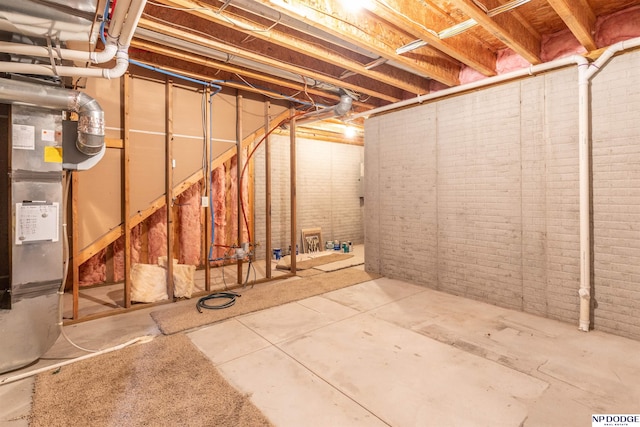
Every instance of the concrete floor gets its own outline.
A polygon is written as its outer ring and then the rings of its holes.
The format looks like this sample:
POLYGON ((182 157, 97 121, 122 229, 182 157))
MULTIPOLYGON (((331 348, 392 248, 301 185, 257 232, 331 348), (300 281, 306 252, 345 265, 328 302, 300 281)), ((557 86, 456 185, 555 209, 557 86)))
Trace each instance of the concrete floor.
MULTIPOLYGON (((318 296, 241 316, 187 333, 190 338, 235 388, 250 395, 252 400, 276 426, 591 426, 591 414, 640 414, 640 342, 598 332, 579 332, 576 326, 464 299, 396 280, 382 278, 318 296)), ((80 345, 105 348, 142 335, 160 333, 148 313, 171 306, 161 306, 65 327, 68 335, 80 345)), ((27 426, 24 416, 30 412, 32 378, 0 386, 0 426, 27 426)), ((54 347, 31 369, 82 354, 60 338, 54 347)), ((0 375, 0 380, 20 372, 0 375)))

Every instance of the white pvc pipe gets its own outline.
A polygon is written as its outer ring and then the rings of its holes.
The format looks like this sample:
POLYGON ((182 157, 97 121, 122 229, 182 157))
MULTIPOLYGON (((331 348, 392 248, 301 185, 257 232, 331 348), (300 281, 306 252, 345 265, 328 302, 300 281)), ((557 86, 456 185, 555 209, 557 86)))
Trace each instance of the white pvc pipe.
POLYGON ((119 36, 119 42, 120 46, 128 48, 130 44, 143 11, 147 0, 132 0, 131 5, 129 12, 125 21, 121 32, 119 36))
POLYGON ((45 372, 80 361, 125 348, 136 343, 144 343, 149 342, 155 337, 151 336, 143 336, 131 340, 119 345, 105 349, 92 353, 44 367, 6 378, 0 381, 0 386, 7 384, 45 372))
POLYGON ((53 76, 100 77, 109 79, 121 77, 128 68, 128 48, 147 0, 120 0, 116 6, 105 48, 102 52, 88 52, 65 49, 56 50, 45 47, 4 42, 0 42, 0 52, 48 57, 50 53, 60 59, 75 60, 96 63, 104 63, 116 56, 116 64, 112 69, 74 67, 74 66, 54 66, 50 64, 31 64, 15 62, 0 62, 0 72, 31 74, 53 76))
POLYGON ((522 69, 473 82, 426 94, 374 109, 349 116, 345 121, 350 121, 364 117, 369 117, 375 114, 398 109, 436 99, 500 83, 518 78, 534 75, 551 70, 568 66, 588 62, 585 58, 579 55, 574 55, 553 61, 522 69))

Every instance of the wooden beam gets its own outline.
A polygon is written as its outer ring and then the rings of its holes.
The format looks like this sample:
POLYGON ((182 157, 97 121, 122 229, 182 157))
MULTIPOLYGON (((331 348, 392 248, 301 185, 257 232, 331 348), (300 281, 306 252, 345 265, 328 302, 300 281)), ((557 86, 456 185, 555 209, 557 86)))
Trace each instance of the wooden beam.
POLYGON ((449 59, 444 58, 439 51, 425 49, 425 55, 414 55, 400 56, 396 54, 395 49, 411 41, 411 37, 406 34, 403 29, 391 26, 380 20, 373 22, 370 17, 359 12, 349 12, 336 0, 301 0, 294 3, 290 2, 265 0, 255 0, 260 3, 325 31, 350 43, 383 57, 401 64, 416 73, 436 80, 448 86, 456 86, 459 82, 458 76, 460 69, 459 65, 449 59))
POLYGON ((551 6, 562 19, 576 38, 587 51, 597 50, 597 46, 592 35, 595 31, 595 26, 596 18, 594 13, 589 4, 584 0, 547 0, 551 6))
MULTIPOLYGON (((243 96, 237 93, 236 98, 236 172, 237 212, 237 241, 238 247, 241 247, 244 238, 243 227, 243 211, 242 180, 243 156, 243 140, 242 136, 243 112, 243 96)), ((243 260, 237 260, 237 283, 241 286, 243 277, 242 270, 243 260)))
POLYGON ((66 173, 71 173, 71 199, 72 235, 72 240, 71 244, 72 248, 72 253, 71 255, 72 263, 71 267, 73 280, 72 285, 72 318, 77 319, 79 315, 79 268, 81 263, 80 256, 80 251, 78 246, 79 224, 78 201, 79 186, 78 171, 68 172, 66 173))
POLYGON ((266 41, 301 54, 321 59, 323 61, 394 87, 400 88, 414 94, 428 93, 429 89, 429 84, 428 80, 402 70, 397 70, 396 75, 390 75, 374 69, 367 69, 366 65, 340 54, 333 50, 326 48, 324 44, 310 42, 299 37, 295 37, 285 31, 279 31, 277 26, 272 28, 268 25, 263 25, 236 13, 226 10, 222 12, 212 10, 203 2, 192 0, 159 0, 160 3, 188 10, 189 13, 207 20, 246 34, 257 39, 266 41), (255 31, 256 27, 262 31, 255 31))
MULTIPOLYGON (((475 4, 473 0, 452 0, 453 5, 457 7, 465 14, 474 20, 487 31, 496 37, 508 47, 528 61, 532 64, 537 64, 541 63, 540 55, 541 47, 541 40, 540 35, 532 32, 513 16, 512 12, 506 12, 490 17, 475 4)), ((501 5, 498 0, 483 0, 484 5, 489 11, 501 5)))
POLYGON ((166 128, 165 137, 165 200, 167 220, 166 230, 167 232, 167 252, 166 281, 168 300, 172 301, 174 296, 173 277, 173 255, 174 231, 173 192, 173 160, 173 84, 171 80, 168 80, 165 85, 165 124, 166 128))
MULTIPOLYGON (((337 133, 318 129, 306 128, 298 126, 296 130, 297 137, 302 138, 349 145, 364 146, 364 137, 357 137, 353 139, 347 139, 344 135, 337 133)), ((281 135, 285 135, 289 134, 289 131, 285 130, 279 130, 273 133, 281 135)))
POLYGON ((205 189, 204 193, 207 198, 208 202, 204 210, 204 233, 202 257, 205 271, 205 289, 208 293, 211 289, 211 274, 209 258, 209 250, 213 244, 211 240, 211 231, 213 226, 212 221, 212 214, 210 208, 212 205, 211 196, 211 178, 212 174, 211 163, 211 134, 213 113, 212 112, 213 107, 212 103, 211 88, 207 87, 205 93, 207 97, 205 120, 205 139, 206 143, 205 150, 205 165, 203 177, 203 184, 205 189))
MULTIPOLYGON (((254 79, 272 86, 277 86, 293 90, 291 97, 295 97, 297 93, 305 91, 309 94, 318 96, 324 99, 332 99, 338 101, 340 97, 339 93, 329 92, 304 86, 304 84, 269 76, 220 62, 201 56, 162 46, 149 42, 142 42, 134 40, 131 45, 157 55, 153 61, 139 58, 140 54, 133 54, 141 62, 151 66, 157 67, 189 77, 204 81, 211 81, 211 76, 220 71, 225 71, 246 79, 254 79), (174 64, 176 59, 205 67, 205 74, 178 68, 164 64, 159 64, 159 57, 171 60, 174 64)), ((262 94, 271 93, 275 96, 282 97, 282 95, 272 90, 254 87, 245 83, 229 81, 216 81, 218 85, 248 92, 262 94)), ((369 109, 374 108, 368 103, 354 101, 353 106, 362 109, 369 109)))
POLYGON ((122 209, 123 221, 124 243, 124 307, 128 309, 131 305, 131 237, 130 212, 130 182, 131 178, 130 161, 130 125, 131 121, 130 112, 130 86, 131 76, 127 72, 122 79, 122 120, 123 124, 122 181, 122 209))
POLYGON ((271 197, 271 156, 269 136, 268 133, 271 125, 269 116, 270 104, 269 100, 265 100, 264 108, 265 106, 264 114, 265 118, 264 131, 266 136, 264 141, 265 159, 265 231, 265 262, 266 278, 272 278, 272 272, 271 257, 272 249, 272 229, 271 216, 272 212, 271 207, 272 202, 271 197))
POLYGON ((159 22, 150 20, 145 18, 141 18, 138 27, 147 29, 164 34, 211 49, 246 59, 297 75, 305 76, 320 82, 324 82, 329 84, 358 92, 391 102, 398 102, 400 98, 387 95, 383 93, 349 83, 344 80, 315 72, 303 67, 284 63, 281 61, 270 58, 262 54, 252 52, 214 40, 214 39, 206 37, 163 24, 159 22))
POLYGON ((107 138, 105 138, 105 144, 107 148, 122 149, 123 149, 123 140, 121 139, 107 138))
POLYGON ((370 11, 381 18, 395 23, 414 36, 455 59, 487 76, 492 76, 496 74, 496 55, 485 45, 479 40, 474 37, 464 37, 460 36, 443 39, 438 36, 438 32, 455 24, 452 20, 439 9, 435 8, 429 8, 424 4, 418 4, 404 0, 385 0, 383 1, 373 1, 365 3, 365 7, 370 11))
POLYGON ((296 268, 297 260, 296 253, 297 231, 297 185, 296 168, 297 164, 296 153, 296 126, 295 111, 291 111, 292 118, 290 122, 290 234, 291 232, 290 240, 291 244, 290 259, 290 270, 292 274, 296 275, 296 268))

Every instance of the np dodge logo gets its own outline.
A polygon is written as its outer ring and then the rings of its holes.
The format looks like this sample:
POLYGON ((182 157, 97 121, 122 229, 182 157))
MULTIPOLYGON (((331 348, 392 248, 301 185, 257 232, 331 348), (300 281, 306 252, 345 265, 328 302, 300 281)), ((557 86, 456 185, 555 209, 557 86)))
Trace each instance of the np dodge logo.
POLYGON ((592 416, 592 427, 640 427, 640 414, 597 414, 592 416))

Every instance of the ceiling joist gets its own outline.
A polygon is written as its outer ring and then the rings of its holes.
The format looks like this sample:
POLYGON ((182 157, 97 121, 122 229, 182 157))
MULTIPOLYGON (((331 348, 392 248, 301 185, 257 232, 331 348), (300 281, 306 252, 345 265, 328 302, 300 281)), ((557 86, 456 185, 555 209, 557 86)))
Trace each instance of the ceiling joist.
POLYGON ((567 25, 571 31, 581 44, 589 52, 598 48, 592 35, 595 31, 595 24, 596 20, 595 15, 588 3, 584 0, 546 0, 567 25))
POLYGON ((290 32, 280 31, 274 22, 258 23, 228 9, 221 12, 217 9, 213 9, 211 5, 196 0, 159 0, 159 3, 174 7, 187 9, 189 13, 209 21, 241 32, 247 35, 308 56, 321 58, 325 61, 341 68, 391 86, 402 89, 414 95, 429 92, 429 80, 398 69, 392 69, 392 73, 381 72, 374 68, 368 68, 366 63, 359 62, 317 43, 313 43, 299 37, 292 36, 290 32))
MULTIPOLYGON (((483 10, 475 4, 474 0, 452 0, 453 4, 457 7, 470 18, 474 20, 483 28, 498 39, 508 47, 532 64, 539 64, 541 61, 540 57, 541 45, 541 38, 539 34, 534 33, 515 17, 513 12, 502 13, 491 17, 483 10)), ((494 9, 502 5, 498 0, 483 0, 484 7, 488 10, 494 9)))
POLYGON ((314 25, 328 33, 343 39, 352 44, 368 50, 382 57, 397 63, 419 75, 423 75, 449 86, 453 86, 459 83, 460 64, 435 49, 423 49, 420 55, 412 55, 400 56, 396 54, 396 48, 402 46, 413 39, 399 27, 392 26, 383 21, 372 21, 364 14, 357 12, 348 12, 335 0, 325 0, 321 2, 310 0, 300 0, 294 4, 280 0, 255 0, 255 1, 309 24, 314 25))

